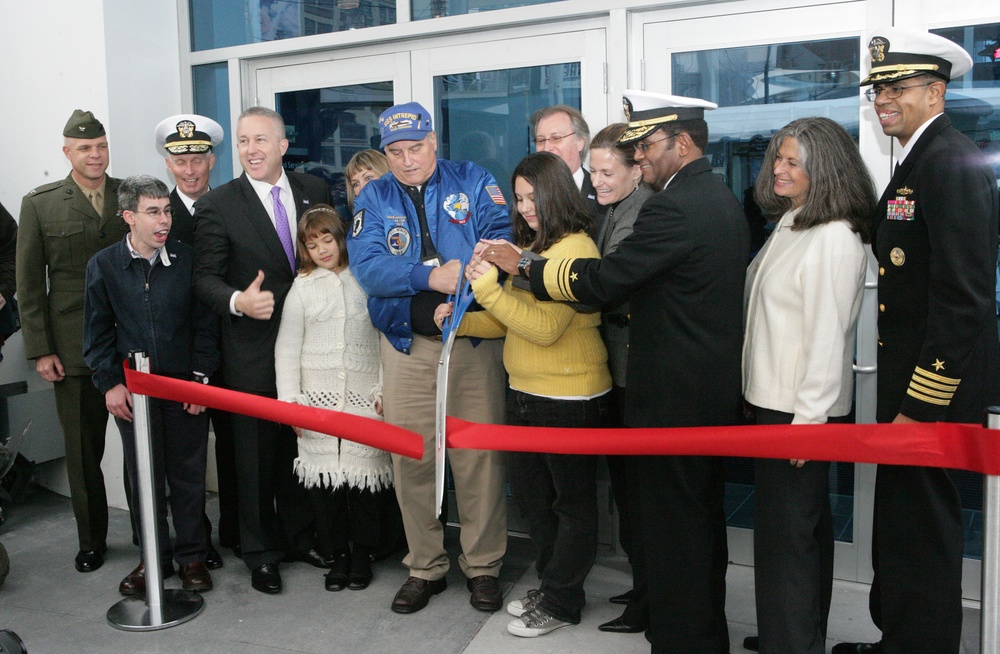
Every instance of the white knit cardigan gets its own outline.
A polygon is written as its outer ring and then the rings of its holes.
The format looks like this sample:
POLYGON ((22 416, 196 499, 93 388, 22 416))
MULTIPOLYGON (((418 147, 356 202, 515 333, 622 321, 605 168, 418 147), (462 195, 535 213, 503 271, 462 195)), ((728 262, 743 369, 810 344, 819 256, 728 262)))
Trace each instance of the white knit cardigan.
MULTIPOLYGON (((381 421, 373 403, 381 401, 382 377, 379 353, 379 333, 371 323, 366 306, 367 297, 348 268, 340 273, 319 268, 296 278, 285 300, 275 351, 277 393, 280 400, 341 411, 381 421)), ((298 456, 294 463, 294 470, 306 487, 321 486, 335 488, 342 485, 375 491, 392 486, 392 465, 389 453, 371 447, 303 429, 302 437, 298 439, 298 456)))

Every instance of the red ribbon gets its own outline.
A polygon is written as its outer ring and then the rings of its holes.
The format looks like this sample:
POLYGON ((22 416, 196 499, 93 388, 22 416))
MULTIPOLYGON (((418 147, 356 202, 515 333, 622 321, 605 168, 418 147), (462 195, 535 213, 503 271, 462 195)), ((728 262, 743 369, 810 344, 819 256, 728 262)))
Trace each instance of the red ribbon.
POLYGON ((321 433, 335 436, 419 460, 423 453, 423 439, 419 434, 379 421, 341 412, 295 404, 274 399, 141 372, 129 369, 126 364, 125 370, 126 384, 130 392, 157 398, 200 405, 284 424, 293 425, 321 433))
POLYGON ((1000 432, 975 425, 950 423, 785 425, 713 427, 604 429, 532 428, 479 424, 449 417, 447 423, 449 447, 458 448, 578 454, 663 455, 702 455, 855 462, 965 469, 991 475, 1000 475, 1000 432))
MULTIPOLYGON (((951 423, 784 425, 713 427, 605 429, 521 427, 474 423, 448 416, 447 431, 449 448, 578 454, 659 455, 692 455, 837 461, 964 469, 991 475, 1000 475, 1000 432, 976 425, 951 423)), ((423 455, 423 438, 418 434, 386 423, 340 412, 282 402, 273 399, 125 369, 127 385, 131 392, 169 400, 196 404, 286 424, 291 424, 417 459, 423 455)))

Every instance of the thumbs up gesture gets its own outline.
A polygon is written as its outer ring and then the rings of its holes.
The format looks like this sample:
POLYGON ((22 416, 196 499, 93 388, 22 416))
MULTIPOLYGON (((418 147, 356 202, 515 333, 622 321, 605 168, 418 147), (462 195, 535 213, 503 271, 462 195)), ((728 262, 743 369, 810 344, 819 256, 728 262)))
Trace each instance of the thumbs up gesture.
POLYGON ((272 315, 274 308, 274 297, 271 291, 261 289, 261 285, 264 279, 264 272, 260 269, 257 276, 246 289, 237 295, 235 303, 235 308, 244 315, 257 320, 268 320, 272 315))

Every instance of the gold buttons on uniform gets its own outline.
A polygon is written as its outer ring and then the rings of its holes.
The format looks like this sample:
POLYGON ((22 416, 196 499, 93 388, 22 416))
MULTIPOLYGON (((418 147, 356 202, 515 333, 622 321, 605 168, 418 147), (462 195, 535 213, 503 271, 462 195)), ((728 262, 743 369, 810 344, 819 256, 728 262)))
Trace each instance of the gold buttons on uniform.
POLYGON ((896 247, 891 250, 890 255, 890 259, 893 265, 898 266, 902 266, 905 262, 905 252, 900 248, 896 247))
POLYGON ((884 267, 880 267, 879 270, 879 274, 880 276, 884 276, 885 272, 885 268, 884 267))
POLYGON ((884 312, 885 310, 885 306, 884 304, 880 304, 879 307, 880 312, 884 312))

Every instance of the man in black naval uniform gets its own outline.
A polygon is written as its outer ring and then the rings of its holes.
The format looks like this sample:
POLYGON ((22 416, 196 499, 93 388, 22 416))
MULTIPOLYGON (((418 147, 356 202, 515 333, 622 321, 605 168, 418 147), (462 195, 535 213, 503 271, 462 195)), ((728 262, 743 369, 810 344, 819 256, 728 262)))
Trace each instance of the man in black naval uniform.
MULTIPOLYGON (((998 232, 998 197, 995 175, 974 143, 953 127, 944 111, 946 83, 965 74, 973 66, 970 56, 957 44, 936 35, 889 28, 875 32, 870 41, 871 71, 860 85, 866 86, 883 132, 899 141, 898 165, 876 209, 874 250, 879 264, 878 422, 945 422, 982 423, 984 408, 1000 401, 1000 353, 993 306, 998 232)), ((962 628, 962 587, 963 527, 958 493, 946 469, 879 465, 876 478, 873 553, 874 578, 870 599, 871 616, 883 635, 881 643, 838 643, 833 654, 954 654, 959 652, 962 628)))
MULTIPOLYGON (((490 245, 481 251, 484 259, 494 262, 510 274, 529 276, 532 292, 540 299, 578 301, 593 305, 630 301, 630 345, 624 410, 627 427, 684 427, 734 424, 740 420, 743 289, 750 234, 741 204, 702 156, 709 136, 703 113, 717 105, 701 100, 626 90, 625 103, 630 128, 620 142, 634 143, 645 181, 661 191, 645 202, 636 220, 633 233, 621 241, 617 250, 602 259, 522 260, 509 245, 490 245)), ((721 457, 650 456, 638 457, 639 508, 649 589, 651 651, 674 654, 724 654, 730 652, 725 608, 725 579, 728 561, 721 457)))
MULTIPOLYGON (((216 160, 213 150, 224 140, 224 130, 215 120, 195 114, 179 114, 163 119, 155 129, 156 146, 165 150, 165 163, 176 184, 169 197, 172 214, 171 237, 193 247, 195 238, 194 203, 210 190, 210 175, 216 160)), ((209 408, 215 442, 215 455, 220 516, 219 525, 219 545, 239 551, 238 513, 234 446, 230 413, 209 408)), ((221 568, 225 562, 211 543, 212 526, 207 514, 204 519, 207 538, 205 564, 211 570, 221 568)), ((224 373, 220 367, 210 381, 211 385, 220 386, 224 373)))
POLYGON ((20 215, 16 259, 17 293, 27 359, 35 359, 38 375, 53 384, 57 411, 64 434, 67 470, 79 544, 75 565, 79 572, 92 572, 104 563, 108 522, 107 498, 101 464, 104 452, 108 413, 103 395, 94 386, 83 355, 83 314, 85 267, 91 255, 121 240, 130 229, 118 214, 117 195, 119 180, 106 175, 110 155, 105 129, 92 113, 76 109, 65 126, 63 153, 71 163, 71 173, 63 180, 38 187, 23 198, 20 215))

